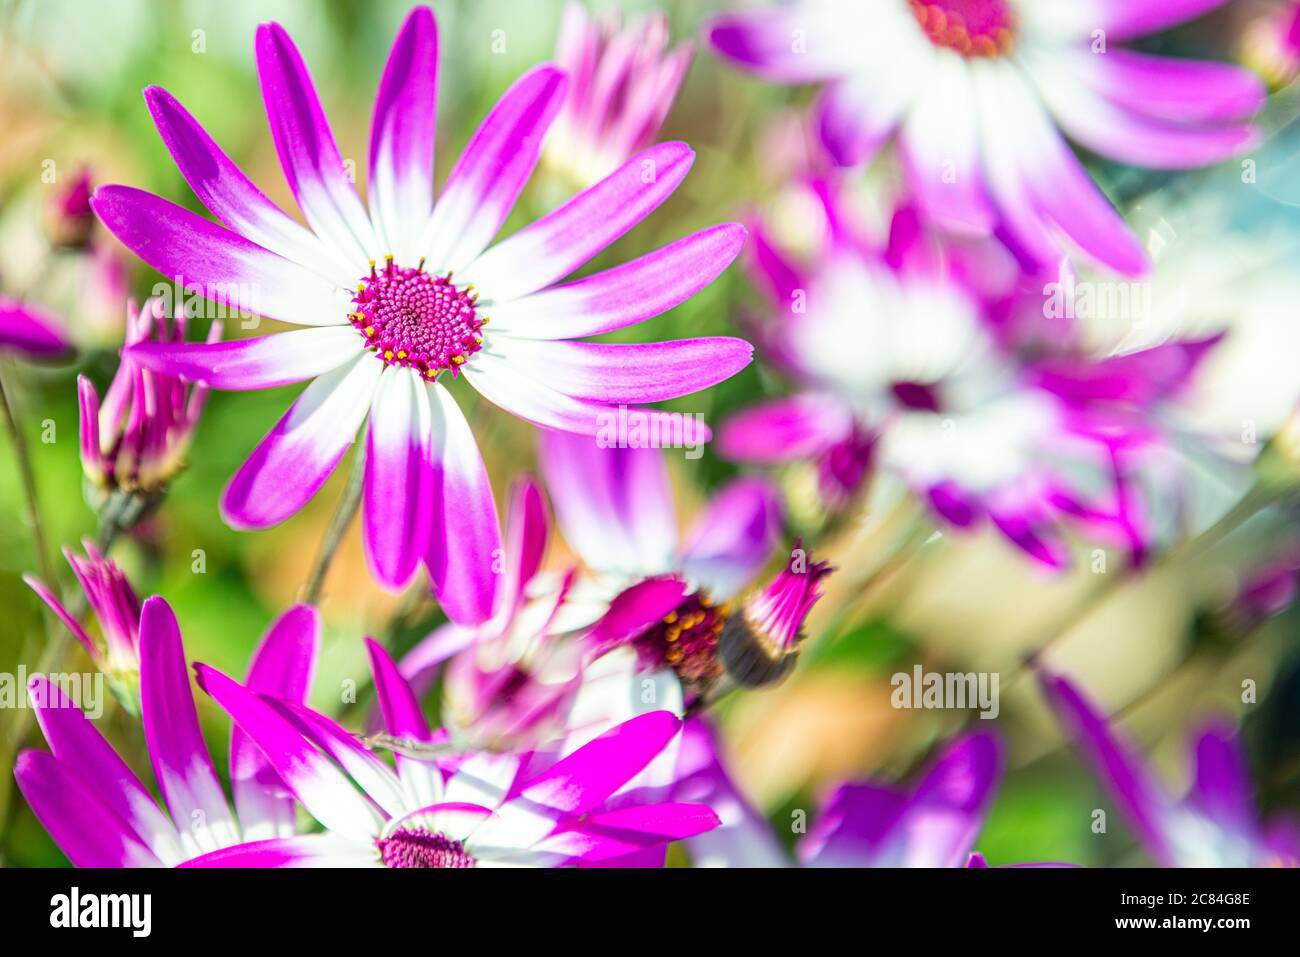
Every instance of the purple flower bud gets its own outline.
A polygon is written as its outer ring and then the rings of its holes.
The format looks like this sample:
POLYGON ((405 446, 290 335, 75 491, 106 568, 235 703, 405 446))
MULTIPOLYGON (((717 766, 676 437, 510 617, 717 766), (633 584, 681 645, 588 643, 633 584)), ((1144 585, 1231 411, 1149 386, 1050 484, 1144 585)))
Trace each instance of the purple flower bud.
POLYGON ((46 584, 31 576, 23 577, 28 584, 81 643, 98 668, 126 688, 135 689, 139 669, 139 627, 141 603, 125 575, 115 562, 101 554, 91 542, 84 541, 85 558, 65 548, 64 553, 84 594, 86 603, 98 624, 100 638, 93 638, 46 584))
MULTIPOLYGON (((142 367, 128 357, 124 348, 119 368, 102 400, 86 376, 78 377, 80 412, 80 446, 83 468, 93 488, 92 504, 99 508, 110 494, 121 491, 148 499, 159 494, 180 469, 207 396, 206 386, 186 384, 181 378, 142 367)), ((142 342, 184 342, 185 323, 183 315, 169 320, 160 300, 150 299, 138 311, 133 302, 129 305, 126 348, 142 342)), ((213 324, 209 342, 220 339, 221 326, 213 324)))
POLYGON ((729 618, 720 639, 719 652, 729 677, 740 685, 753 687, 772 683, 787 674, 794 665, 803 636, 803 623, 812 607, 820 598, 819 582, 834 570, 826 561, 813 562, 797 540, 789 562, 767 587, 746 599, 740 613, 729 618))
POLYGON ((579 2, 566 5, 557 40, 556 61, 570 76, 569 93, 546 142, 545 157, 549 164, 568 173, 579 185, 586 186, 599 181, 653 141, 673 103, 692 59, 693 47, 685 42, 670 50, 667 18, 663 14, 641 18, 624 26, 616 13, 594 20, 579 2))

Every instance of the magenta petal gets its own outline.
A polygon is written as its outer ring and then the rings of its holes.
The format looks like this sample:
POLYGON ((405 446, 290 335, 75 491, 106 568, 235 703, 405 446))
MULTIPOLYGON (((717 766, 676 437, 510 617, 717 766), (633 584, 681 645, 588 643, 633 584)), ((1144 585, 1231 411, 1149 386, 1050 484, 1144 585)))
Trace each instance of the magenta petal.
POLYGON ((603 650, 636 638, 677 608, 688 594, 688 585, 679 578, 649 578, 630 586, 610 601, 607 611, 595 624, 585 639, 593 648, 603 650))
POLYGON ((181 856, 175 828, 158 807, 153 797, 79 708, 43 676, 32 680, 30 690, 40 728, 54 755, 64 767, 75 768, 79 779, 109 811, 113 812, 129 829, 130 834, 149 846, 160 859, 174 861, 181 856))
MULTIPOLYGON (((297 605, 290 608, 274 622, 253 655, 246 682, 249 690, 301 703, 306 699, 320 641, 321 626, 318 613, 311 606, 297 605)), ((267 836, 287 837, 294 832, 295 810, 293 798, 260 751, 238 726, 231 727, 229 764, 232 790, 242 835, 247 840, 267 836)))
POLYGON ((349 283, 355 280, 355 272, 329 248, 272 202, 231 160, 202 127, 170 93, 159 87, 149 87, 144 92, 145 100, 160 135, 182 175, 203 205, 231 229, 268 250, 331 278, 333 282, 349 283))
POLYGON ((341 867, 377 866, 379 860, 371 847, 353 842, 346 842, 331 834, 312 834, 294 837, 252 841, 217 850, 185 862, 180 866, 190 868, 266 868, 341 867))
POLYGON ((537 163, 542 139, 563 102, 566 85, 565 75, 553 66, 545 63, 522 75, 494 106, 470 140, 443 187, 426 230, 426 255, 433 271, 463 269, 483 251, 501 227, 537 163))
POLYGON ((986 234, 994 224, 994 214, 985 189, 980 154, 978 118, 974 94, 965 62, 955 56, 941 56, 936 59, 931 75, 908 114, 901 132, 901 148, 908 174, 908 183, 915 192, 917 202, 928 215, 948 224, 986 234))
POLYGON ((38 819, 74 866, 115 868, 162 866, 160 862, 121 819, 100 801, 82 781, 78 772, 44 752, 28 751, 19 755, 15 763, 14 772, 19 789, 38 819))
POLYGON ((434 522, 426 560, 438 600, 450 619, 464 626, 486 621, 493 613, 500 576, 495 565, 501 553, 501 535, 492 489, 472 431, 454 399, 441 384, 427 385, 436 447, 431 451, 429 464, 432 475, 434 522))
POLYGON ((684 722, 676 769, 677 782, 671 792, 675 800, 694 802, 709 805, 720 819, 720 826, 694 838, 687 846, 692 864, 697 867, 739 866, 750 867, 787 867, 790 859, 766 819, 754 808, 733 782, 722 762, 717 741, 706 720, 696 716, 684 722))
POLYGON ((0 296, 0 352, 12 350, 31 358, 47 358, 57 356, 69 350, 69 344, 59 329, 57 322, 42 310, 0 296))
POLYGON ((746 231, 738 224, 722 224, 699 231, 631 261, 581 279, 492 307, 493 326, 515 337, 531 339, 569 339, 599 334, 630 326, 663 313, 691 297, 711 283, 732 263, 744 244, 746 231))
POLYGON ((371 129, 369 199, 374 221, 387 240, 386 248, 402 262, 418 259, 418 243, 431 209, 433 190, 434 145, 436 128, 438 41, 435 18, 427 6, 414 7, 395 38, 378 90, 371 129))
POLYGON ((675 841, 691 838, 717 828, 720 822, 713 810, 704 804, 664 803, 628 807, 589 816, 578 823, 564 826, 534 846, 535 851, 565 854, 573 859, 573 863, 588 864, 620 857, 675 841))
POLYGON ((507 576, 500 593, 516 609, 523 602, 526 585, 539 571, 545 553, 550 523, 541 489, 531 478, 525 477, 515 484, 511 491, 507 514, 503 575, 507 576))
POLYGON ((419 696, 425 693, 432 684, 435 675, 433 671, 437 666, 474 643, 478 636, 476 629, 462 627, 451 622, 447 622, 437 628, 413 647, 399 662, 399 671, 419 696))
POLYGON ((1147 255, 1129 227, 1087 173, 1045 113, 1027 82, 1018 74, 1003 70, 986 73, 979 87, 981 115, 987 126, 982 137, 987 151, 985 169, 991 180, 991 189, 1013 238, 1043 263, 1056 263, 1060 257, 1059 245, 1051 227, 1057 228, 1093 259, 1127 275, 1141 275, 1148 267, 1147 255), (1009 153, 1007 137, 1021 144, 1020 149, 1009 153))
POLYGON ((853 430, 853 415, 836 397, 818 394, 806 394, 771 400, 734 414, 719 428, 718 449, 725 458, 757 464, 778 464, 819 455, 850 436, 853 430))
POLYGON ((370 840, 380 829, 380 817, 342 773, 312 746, 297 729, 264 700, 215 669, 199 664, 194 666, 201 686, 231 717, 262 751, 270 765, 312 816, 329 830, 361 840, 370 840))
POLYGON ((753 228, 752 239, 747 256, 747 264, 753 277, 778 310, 788 310, 800 290, 810 289, 811 278, 801 274, 798 266, 772 239, 767 228, 760 224, 753 228))
POLYGON ((659 449, 606 447, 596 438, 547 431, 540 436, 540 460, 561 528, 568 542, 592 569, 629 575, 656 574, 670 569, 676 549, 676 515, 663 453, 659 449))
POLYGON ((1154 0, 1142 3, 1134 3, 1129 0, 1094 0, 1086 7, 1081 7, 1081 12, 1087 10, 1089 29, 1103 29, 1110 40, 1126 40, 1148 35, 1201 16, 1226 4, 1229 0, 1154 0))
MULTIPOLYGON (((362 745, 355 734, 346 730, 329 718, 305 706, 260 694, 259 698, 338 764, 346 775, 390 818, 406 813, 409 803, 398 775, 378 756, 362 745)), ((398 756, 399 764, 406 759, 398 756)))
POLYGON ((959 867, 967 859, 981 828, 1001 776, 1003 762, 1000 745, 992 734, 973 734, 962 738, 949 747, 920 783, 903 814, 900 824, 909 832, 907 866, 959 867))
POLYGON ((367 354, 312 381, 230 481, 221 500, 222 514, 231 526, 242 529, 261 528, 276 524, 292 516, 315 495, 344 456, 366 414, 383 365, 367 354))
POLYGON ((1094 705, 1065 678, 1043 673, 1040 680, 1049 702, 1101 776, 1103 781, 1126 812, 1149 851, 1164 866, 1173 866, 1173 850, 1169 843, 1168 826, 1174 805, 1150 770, 1132 751, 1128 744, 1118 739, 1094 705))
POLYGON ((948 748, 910 796, 871 784, 844 785, 833 795, 812 832, 799 848, 800 859, 811 866, 854 866, 959 867, 966 863, 1001 774, 1001 751, 994 736, 977 733, 961 739, 948 748))
POLYGON ((423 387, 413 372, 392 366, 386 369, 376 389, 367 434, 367 449, 363 515, 366 552, 376 579, 386 587, 397 591, 410 582, 427 550, 433 520, 429 469, 427 461, 432 425, 423 387))
POLYGON ((1227 726, 1216 722, 1205 728, 1196 741, 1195 779, 1189 798, 1208 818, 1223 826, 1225 830, 1248 834, 1254 829, 1255 813, 1250 774, 1243 752, 1234 732, 1227 726))
POLYGON ((532 293, 568 275, 631 229, 667 199, 686 176, 695 156, 685 143, 665 143, 652 147, 628 160, 614 172, 557 209, 489 249, 465 270, 465 280, 492 292, 493 299, 504 302, 532 293))
POLYGON ((388 732, 395 737, 412 739, 418 741, 427 741, 430 736, 430 730, 413 692, 400 673, 397 666, 384 648, 372 639, 366 639, 366 645, 377 695, 388 732))
POLYGON ((710 44, 721 54, 771 81, 782 83, 801 83, 829 78, 847 65, 842 56, 836 58, 828 50, 828 17, 810 18, 808 5, 791 5, 783 9, 772 9, 719 17, 707 23, 705 28, 710 44), (796 36, 807 43, 798 48, 793 41, 796 36))
MULTIPOLYGON (((519 366, 498 355, 486 351, 475 354, 474 360, 461 368, 465 377, 480 394, 502 409, 543 428, 594 436, 608 423, 617 421, 620 411, 616 406, 582 400, 561 393, 545 382, 522 371, 519 366)), ((692 417, 685 417, 682 422, 685 443, 707 441, 709 432, 692 417)), ((629 409, 629 413, 644 412, 649 410, 629 409)))
POLYGON ((602 804, 606 799, 640 771, 664 749, 680 728, 680 721, 668 711, 655 711, 633 718, 604 733, 523 785, 517 800, 527 806, 540 807, 555 815, 575 816, 585 814, 602 804))
POLYGON ((173 611, 162 598, 154 596, 143 603, 140 622, 140 694, 142 723, 154 774, 173 819, 181 828, 211 830, 219 845, 233 842, 237 831, 199 725, 180 630, 173 611))
POLYGON ((895 132, 906 113, 908 89, 891 90, 877 86, 866 78, 850 76, 831 83, 823 91, 818 107, 818 126, 822 143, 839 166, 859 166, 868 162, 895 132))
POLYGON ((238 314, 259 315, 301 325, 336 325, 345 321, 347 302, 335 286, 315 273, 181 207, 143 191, 125 186, 106 186, 98 189, 91 203, 104 225, 127 247, 171 282, 181 285, 181 295, 200 292, 205 298, 238 314))
POLYGON ((145 368, 215 388, 233 390, 255 390, 286 385, 316 377, 337 368, 363 351, 360 336, 351 326, 296 330, 252 338, 211 343, 191 343, 150 341, 128 347, 124 354, 145 368))
POLYGON ((676 398, 706 389, 737 373, 751 362, 754 348, 746 341, 729 337, 712 337, 649 343, 600 343, 564 341, 513 340, 499 347, 509 360, 522 363, 538 377, 544 376, 562 393, 585 401, 616 404, 649 403, 676 398))
POLYGON ((256 39, 257 67, 270 128, 282 168, 299 205, 313 230, 360 269, 367 260, 382 254, 363 205, 354 188, 305 65, 287 32, 276 23, 265 23, 258 27, 256 39))
POLYGON ((23 574, 23 580, 62 622, 82 645, 92 660, 98 662, 102 657, 98 647, 86 632, 79 621, 69 613, 55 594, 43 583, 30 574, 23 574))
POLYGON ((1261 108, 1267 97, 1267 90, 1259 77, 1247 70, 1226 64, 1155 56, 1118 48, 1101 57, 1083 53, 1090 68, 1085 77, 1104 97, 1128 110, 1158 119, 1189 124, 1225 122, 1249 118, 1261 108))

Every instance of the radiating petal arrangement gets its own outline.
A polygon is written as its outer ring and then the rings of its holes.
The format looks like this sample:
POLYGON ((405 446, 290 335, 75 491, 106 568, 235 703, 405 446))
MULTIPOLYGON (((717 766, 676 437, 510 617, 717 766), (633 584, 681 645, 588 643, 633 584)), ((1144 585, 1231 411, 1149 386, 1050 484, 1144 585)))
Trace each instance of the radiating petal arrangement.
MULTIPOLYGON (((18 156, 52 124, 31 120, 32 74, 66 95, 50 115, 99 115, 86 157, 41 159, 43 197, 0 194, 0 404, 14 457, 0 578, 18 671, 0 674, 1 755, 0 860, 94 867, 467 869, 481 867, 965 868, 1107 866, 1300 867, 1294 728, 1300 576, 1300 229, 1292 82, 1300 71, 1300 4, 1235 0, 802 0, 623 10, 555 0, 491 35, 490 57, 475 30, 503 13, 382 5, 360 27, 333 9, 257 25, 252 39, 223 25, 223 53, 178 70, 133 40, 121 54, 149 82, 140 101, 54 75, 86 50, 0 67, 0 106, 18 156), (148 118, 158 141, 117 157, 101 131, 148 118), (1165 752, 1191 738, 1186 784, 1176 788, 1165 752), (258 88, 270 136, 245 101, 258 88), (355 91, 376 89, 367 125, 355 91)), ((0 26, 4 48, 42 52, 18 16, 0 26)))

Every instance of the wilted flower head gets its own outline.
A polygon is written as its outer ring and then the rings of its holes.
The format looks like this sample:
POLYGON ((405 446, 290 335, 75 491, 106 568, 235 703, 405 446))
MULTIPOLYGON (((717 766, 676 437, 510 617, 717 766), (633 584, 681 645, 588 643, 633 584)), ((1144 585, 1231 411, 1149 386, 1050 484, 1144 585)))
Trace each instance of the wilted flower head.
POLYGON ((96 641, 57 597, 49 585, 28 574, 23 578, 81 643, 97 667, 108 676, 123 703, 135 710, 138 704, 137 688, 140 665, 139 644, 140 602, 123 571, 114 561, 101 554, 90 541, 83 541, 85 558, 65 548, 64 554, 84 594, 86 603, 98 623, 100 636, 96 641))
MULTIPOLYGON (((101 403, 93 384, 84 375, 78 377, 82 465, 90 485, 91 502, 98 508, 111 493, 120 491, 146 499, 160 493, 181 468, 209 390, 203 384, 190 386, 178 376, 142 366, 132 358, 131 347, 144 343, 178 343, 185 339, 186 322, 183 312, 169 318, 160 299, 150 299, 138 310, 133 302, 128 305, 126 340, 120 365, 101 403)), ((209 343, 220 338, 221 324, 211 326, 209 343)))
POLYGON ((547 163, 568 172, 580 185, 587 186, 609 174, 636 152, 651 143, 672 105, 692 58, 692 46, 688 41, 668 50, 668 19, 662 12, 648 15, 623 27, 617 10, 595 20, 579 2, 569 2, 564 9, 556 50, 557 64, 569 74, 569 92, 544 148, 547 163))
POLYGON ((794 666, 803 637, 803 624, 810 610, 820 598, 819 582, 834 570, 827 561, 816 561, 796 542, 788 563, 765 588, 749 596, 742 604, 738 613, 728 618, 721 634, 718 651, 728 674, 738 685, 751 687, 765 685, 780 679, 794 666))

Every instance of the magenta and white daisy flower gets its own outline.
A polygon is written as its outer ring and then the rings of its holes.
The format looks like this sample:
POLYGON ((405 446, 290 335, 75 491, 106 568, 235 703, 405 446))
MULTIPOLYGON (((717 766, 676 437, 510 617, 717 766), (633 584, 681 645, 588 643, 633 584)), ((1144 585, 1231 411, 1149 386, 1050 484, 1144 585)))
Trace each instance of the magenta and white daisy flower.
MULTIPOLYGON (((35 678, 28 689, 50 751, 27 751, 18 756, 14 771, 18 786, 38 819, 75 867, 128 867, 173 866, 245 840, 284 838, 294 833, 294 802, 260 753, 238 729, 232 729, 230 763, 236 815, 232 814, 199 726, 181 634, 172 610, 163 599, 154 596, 144 603, 139 629, 141 718, 149 759, 167 811, 160 809, 153 796, 61 688, 44 677, 35 678)), ((320 638, 318 614, 307 605, 290 608, 274 623, 253 656, 246 684, 257 691, 300 703, 305 699, 320 638)))
POLYGON ((583 187, 600 180, 653 140, 673 103, 692 59, 693 47, 688 41, 670 49, 668 19, 663 13, 649 14, 624 26, 617 10, 594 19, 581 3, 572 0, 564 7, 556 47, 556 62, 569 76, 569 91, 544 148, 544 162, 566 172, 583 187))
POLYGON ((1111 527, 1125 524, 1104 499, 1110 488, 1109 460, 1098 443, 1075 433, 1068 408, 1004 343, 993 317, 995 303, 1016 295, 1021 275, 1010 254, 992 241, 971 252, 939 241, 906 204, 895 210, 887 239, 881 246, 865 239, 850 219, 839 191, 823 181, 812 184, 829 226, 819 247, 798 262, 778 247, 763 224, 754 227, 752 273, 770 308, 757 327, 768 352, 798 387, 792 395, 766 400, 731 417, 719 432, 719 451, 737 461, 768 465, 815 461, 826 511, 841 511, 857 500, 874 468, 902 479, 949 525, 962 530, 988 522, 1030 556, 1053 568, 1069 562, 1061 526, 1066 518, 1058 499, 1081 511, 1088 502, 1097 534, 1119 537, 1111 527), (1073 488, 1081 475, 1091 480, 1086 494, 1073 488), (1010 274, 993 284, 984 272, 1010 274))
POLYGON ((1120 272, 1135 274, 1146 269, 1144 250, 1063 140, 1062 133, 1100 155, 1142 167, 1178 169, 1213 164, 1249 148, 1256 136, 1248 121, 1264 102, 1264 87, 1252 74, 1228 65, 1151 56, 1120 45, 1221 7, 1225 0, 1085 0, 1060 4, 1025 0, 806 0, 775 8, 723 16, 712 23, 708 36, 717 50, 774 83, 826 82, 819 115, 823 142, 842 165, 862 164, 887 142, 895 141, 921 208, 943 223, 985 231, 1000 226, 1019 248, 1044 264, 1055 261, 1063 235, 1094 259, 1120 272))
POLYGON ((425 564, 449 618, 470 624, 490 617, 496 583, 490 562, 501 540, 487 476, 471 431, 444 382, 461 375, 489 401, 542 427, 591 434, 617 406, 666 400, 703 389, 733 374, 751 360, 749 344, 726 337, 630 345, 570 341, 633 325, 673 307, 709 284, 737 255, 745 236, 740 225, 712 226, 627 263, 567 284, 555 285, 659 207, 686 175, 694 154, 681 142, 655 145, 545 217, 490 247, 537 162, 542 141, 565 98, 567 79, 555 66, 541 65, 521 77, 490 112, 432 201, 437 43, 433 14, 422 6, 413 11, 399 32, 381 81, 372 125, 368 208, 353 185, 302 59, 284 29, 268 23, 257 30, 257 62, 272 133, 283 169, 310 228, 304 228, 265 197, 169 93, 150 87, 145 96, 160 134, 189 185, 224 227, 141 190, 104 186, 93 199, 95 212, 117 237, 153 267, 221 304, 309 328, 214 345, 142 344, 129 351, 140 365, 224 389, 257 389, 307 380, 311 383, 232 480, 222 499, 223 516, 236 528, 263 528, 291 517, 320 489, 368 418, 364 518, 366 551, 379 582, 400 588, 425 564))
POLYGON ((250 843, 224 849, 192 862, 192 866, 382 866, 396 868, 443 868, 485 866, 548 866, 606 863, 657 851, 660 863, 666 843, 691 837, 718 825, 716 816, 704 805, 680 803, 622 803, 610 809, 606 801, 676 739, 681 722, 668 712, 650 713, 621 724, 558 761, 530 753, 478 753, 454 759, 449 776, 431 759, 401 752, 446 739, 430 731, 413 692, 383 648, 369 641, 372 668, 388 734, 399 741, 395 771, 331 720, 306 708, 254 692, 213 669, 198 665, 201 684, 251 737, 310 814, 325 828, 322 833, 250 843))
POLYGON ((1193 781, 1185 797, 1175 798, 1125 737, 1116 731, 1091 699, 1065 677, 1045 673, 1040 676, 1048 700, 1132 827, 1135 835, 1148 854, 1162 867, 1227 867, 1300 866, 1300 822, 1286 815, 1265 823, 1258 820, 1246 758, 1235 731, 1223 721, 1209 722, 1195 741, 1193 781))

